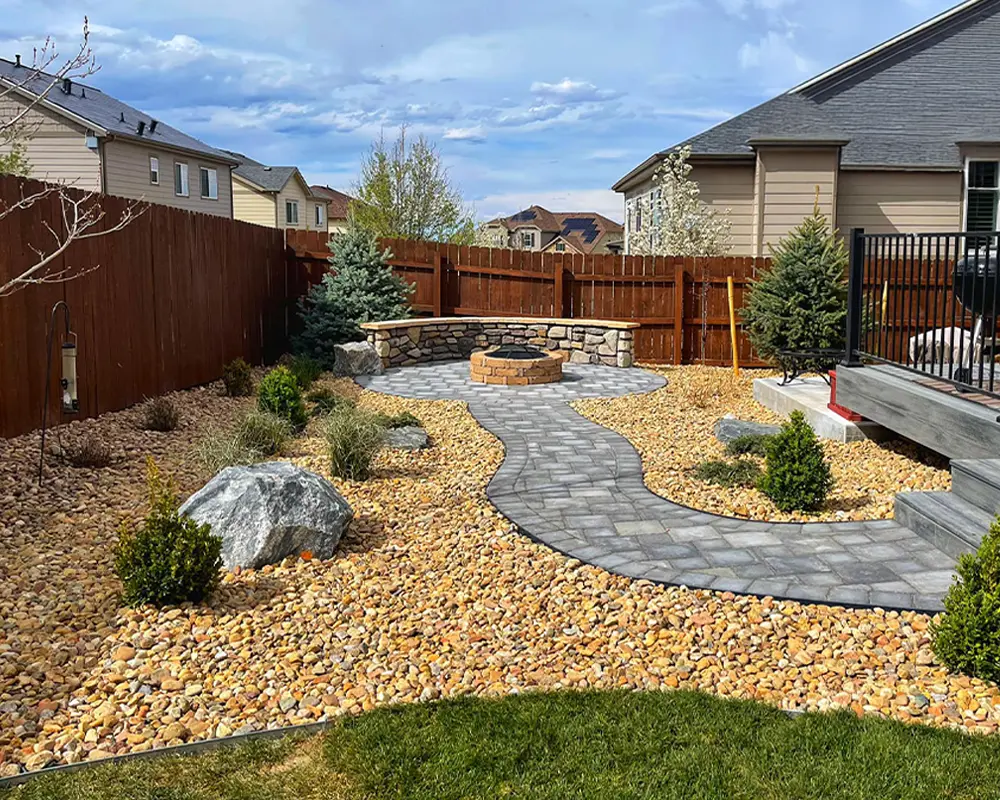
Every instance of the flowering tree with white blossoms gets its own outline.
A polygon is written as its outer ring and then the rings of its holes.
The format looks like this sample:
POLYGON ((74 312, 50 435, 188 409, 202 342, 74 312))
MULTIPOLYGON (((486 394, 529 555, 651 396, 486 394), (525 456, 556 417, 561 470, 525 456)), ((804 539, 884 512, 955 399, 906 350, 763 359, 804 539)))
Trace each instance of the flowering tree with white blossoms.
POLYGON ((698 183, 690 179, 692 168, 689 162, 692 152, 689 145, 668 153, 653 174, 653 183, 658 191, 638 200, 634 213, 649 221, 650 230, 630 230, 629 253, 639 255, 702 256, 720 256, 730 252, 732 229, 729 209, 721 210, 713 208, 702 202, 698 183))

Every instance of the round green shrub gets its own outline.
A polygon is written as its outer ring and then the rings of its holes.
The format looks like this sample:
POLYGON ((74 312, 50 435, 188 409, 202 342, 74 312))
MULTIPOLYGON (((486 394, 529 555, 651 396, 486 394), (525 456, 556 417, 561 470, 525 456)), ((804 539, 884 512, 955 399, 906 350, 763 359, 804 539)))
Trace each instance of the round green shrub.
POLYGON ((223 366, 223 381, 228 397, 241 397, 253 395, 253 381, 252 370, 249 364, 242 358, 238 358, 223 366))
POLYGON ((127 521, 122 523, 114 553, 115 570, 123 585, 123 601, 131 607, 148 603, 158 606, 200 601, 212 593, 219 583, 220 577, 222 539, 211 534, 210 524, 200 525, 193 520, 179 514, 177 498, 171 484, 163 481, 154 462, 149 458, 148 469, 149 511, 144 521, 137 527, 127 521))
POLYGON ((300 431, 305 427, 307 416, 300 386, 292 373, 285 366, 279 366, 267 373, 261 381, 258 390, 258 409, 277 415, 288 421, 294 431, 300 431))
POLYGON ((975 554, 968 553, 961 556, 957 568, 958 580, 951 586, 944 600, 945 612, 941 622, 932 626, 932 646, 938 659, 951 670, 986 680, 1000 681, 1000 519, 994 521, 975 554))
POLYGON ((774 436, 767 445, 766 470, 758 486, 775 504, 781 511, 813 511, 822 506, 833 484, 832 476, 823 450, 801 411, 794 411, 780 433, 774 436))
POLYGON ((323 431, 326 441, 331 464, 331 475, 352 480, 364 480, 371 476, 374 458, 382 447, 386 429, 380 422, 377 415, 363 409, 345 406, 327 418, 323 431))

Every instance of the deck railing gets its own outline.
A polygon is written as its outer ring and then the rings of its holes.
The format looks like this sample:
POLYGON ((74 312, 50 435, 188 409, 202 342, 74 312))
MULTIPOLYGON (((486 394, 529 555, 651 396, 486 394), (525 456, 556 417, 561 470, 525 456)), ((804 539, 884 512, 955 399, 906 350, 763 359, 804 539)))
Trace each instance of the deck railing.
POLYGON ((997 320, 1000 313, 1000 282, 998 276, 999 232, 897 234, 868 234, 857 228, 851 233, 851 257, 847 333, 847 365, 869 362, 888 364, 952 385, 960 390, 1000 397, 996 371, 997 345, 997 320))

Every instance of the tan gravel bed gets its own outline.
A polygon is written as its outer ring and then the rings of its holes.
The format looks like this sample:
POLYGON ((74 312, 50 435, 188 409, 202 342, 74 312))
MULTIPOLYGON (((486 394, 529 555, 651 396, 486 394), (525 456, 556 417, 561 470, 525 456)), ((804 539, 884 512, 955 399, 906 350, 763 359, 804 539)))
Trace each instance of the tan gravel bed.
MULTIPOLYGON (((429 451, 381 455, 376 478, 364 484, 336 481, 358 517, 337 556, 328 562, 292 560, 271 568, 228 575, 216 597, 203 607, 119 610, 110 552, 118 520, 142 504, 144 455, 152 452, 187 494, 202 483, 189 451, 210 424, 222 424, 251 401, 226 400, 210 389, 175 395, 185 414, 182 429, 165 435, 137 431, 131 410, 72 426, 62 436, 87 428, 114 442, 124 459, 112 468, 89 472, 53 464, 43 490, 31 485, 37 437, 0 441, 0 774, 216 736, 299 723, 387 704, 471 693, 488 695, 565 687, 695 688, 731 697, 756 698, 788 708, 843 708, 993 731, 1000 716, 997 687, 947 673, 932 662, 925 616, 871 611, 857 612, 672 588, 624 579, 564 557, 517 534, 487 501, 484 487, 502 460, 502 448, 459 403, 404 400, 363 393, 362 404, 388 412, 410 410, 423 420, 435 443, 429 451)), ((320 440, 306 437, 291 459, 322 474, 327 470, 320 440)))
POLYGON ((703 461, 729 458, 713 433, 714 424, 729 412, 748 421, 779 424, 786 420, 753 400, 753 380, 773 373, 745 370, 737 380, 729 368, 685 367, 646 367, 667 377, 668 386, 656 393, 605 400, 581 400, 572 404, 582 415, 625 436, 642 455, 646 484, 651 490, 674 502, 722 515, 769 521, 821 521, 891 519, 895 494, 904 491, 950 491, 951 481, 947 460, 905 439, 881 443, 866 441, 847 444, 822 441, 836 483, 824 508, 814 514, 780 512, 769 498, 754 488, 722 488, 694 478, 692 468, 703 461))

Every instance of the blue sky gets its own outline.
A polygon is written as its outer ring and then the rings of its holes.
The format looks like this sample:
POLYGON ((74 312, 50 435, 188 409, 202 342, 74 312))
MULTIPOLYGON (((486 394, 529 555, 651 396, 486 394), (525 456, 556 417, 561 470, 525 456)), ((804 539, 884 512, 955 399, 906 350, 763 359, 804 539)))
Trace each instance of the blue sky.
POLYGON ((596 210, 621 219, 621 201, 608 187, 651 154, 751 107, 953 5, 949 0, 521 0, 495 4, 473 0, 168 0, 105 0, 88 4, 55 0, 0 0, 0 55, 10 58, 53 34, 65 52, 74 47, 84 15, 91 17, 92 43, 102 69, 91 83, 213 145, 243 151, 265 163, 299 166, 309 180, 349 190, 363 152, 384 127, 390 134, 401 122, 437 141, 452 175, 481 217, 512 212, 535 201, 554 210, 596 210))

